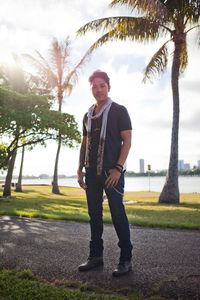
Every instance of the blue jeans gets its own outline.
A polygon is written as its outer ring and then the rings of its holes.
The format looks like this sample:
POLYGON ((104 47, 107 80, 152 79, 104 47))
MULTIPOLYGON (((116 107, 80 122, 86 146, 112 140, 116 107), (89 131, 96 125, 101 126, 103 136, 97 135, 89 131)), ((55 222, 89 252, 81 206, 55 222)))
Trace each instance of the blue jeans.
POLYGON ((128 221, 123 203, 124 183, 124 174, 121 174, 120 178, 117 185, 113 188, 106 188, 105 183, 106 180, 109 175, 107 171, 103 171, 101 176, 96 175, 96 170, 87 167, 86 172, 86 183, 87 187, 86 192, 88 208, 88 212, 90 219, 91 238, 90 245, 90 257, 103 257, 103 242, 102 238, 103 230, 103 209, 102 205, 103 201, 103 191, 104 189, 107 196, 111 214, 114 227, 116 231, 119 240, 118 245, 121 250, 120 257, 120 261, 130 260, 132 256, 132 245, 130 239, 130 230, 128 221))

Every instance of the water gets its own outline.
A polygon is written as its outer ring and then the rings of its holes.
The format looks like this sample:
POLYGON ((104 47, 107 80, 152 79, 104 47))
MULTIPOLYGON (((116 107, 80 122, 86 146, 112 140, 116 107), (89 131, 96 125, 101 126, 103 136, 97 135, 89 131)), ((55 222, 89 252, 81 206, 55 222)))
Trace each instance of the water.
MULTIPOLYGON (((179 189, 181 193, 200 193, 200 176, 179 176, 179 189)), ((125 182, 125 191, 149 191, 149 178, 147 177, 126 177, 125 182)), ((165 181, 165 177, 150 177, 150 191, 161 192, 162 189, 165 181)), ((67 178, 65 179, 59 179, 59 182, 58 180, 60 186, 64 186, 79 187, 78 183, 76 178, 67 178)), ((23 184, 51 184, 52 179, 23 179, 23 184)), ((17 182, 14 179, 13 182, 17 182)))

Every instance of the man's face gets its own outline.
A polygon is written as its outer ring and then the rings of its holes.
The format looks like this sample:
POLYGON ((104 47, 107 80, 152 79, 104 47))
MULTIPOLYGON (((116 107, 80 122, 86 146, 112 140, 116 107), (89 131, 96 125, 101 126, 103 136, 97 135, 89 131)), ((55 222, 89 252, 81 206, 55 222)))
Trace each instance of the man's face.
POLYGON ((99 78, 98 77, 94 79, 91 85, 91 87, 92 93, 98 104, 105 102, 107 100, 108 96, 108 92, 110 91, 110 87, 108 85, 104 80, 105 79, 99 78))

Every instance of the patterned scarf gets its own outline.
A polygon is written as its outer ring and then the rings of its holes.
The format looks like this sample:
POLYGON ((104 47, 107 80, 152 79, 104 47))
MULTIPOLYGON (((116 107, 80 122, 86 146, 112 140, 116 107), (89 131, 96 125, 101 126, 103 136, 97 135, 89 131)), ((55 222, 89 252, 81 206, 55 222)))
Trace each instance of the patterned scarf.
POLYGON ((97 157, 97 175, 101 175, 103 166, 104 147, 105 145, 106 133, 107 123, 108 113, 110 109, 112 102, 112 101, 109 97, 106 102, 99 112, 99 113, 93 116, 93 113, 96 106, 95 104, 90 107, 88 111, 88 129, 87 136, 86 151, 86 155, 85 159, 86 163, 85 165, 88 169, 89 165, 89 155, 91 143, 91 128, 92 120, 99 118, 103 113, 102 122, 102 124, 98 148, 97 157))

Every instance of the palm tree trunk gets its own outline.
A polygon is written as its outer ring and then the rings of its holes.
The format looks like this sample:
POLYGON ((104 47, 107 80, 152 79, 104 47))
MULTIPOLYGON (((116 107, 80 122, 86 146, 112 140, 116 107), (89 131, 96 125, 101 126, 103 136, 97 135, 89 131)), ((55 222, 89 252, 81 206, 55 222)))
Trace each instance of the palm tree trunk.
POLYGON ((61 136, 59 133, 58 142, 58 146, 56 156, 54 171, 52 186, 52 193, 59 194, 60 194, 58 183, 58 165, 59 157, 61 146, 61 136))
POLYGON ((19 175, 18 180, 15 191, 18 192, 22 192, 22 174, 23 168, 24 158, 25 146, 23 146, 22 149, 22 153, 21 162, 19 175))
POLYGON ((3 193, 3 197, 7 197, 11 196, 11 186, 12 178, 14 167, 16 157, 17 153, 17 148, 13 153, 11 157, 11 159, 9 163, 6 179, 3 193))
MULTIPOLYGON (((56 156, 55 164, 54 168, 54 172, 52 186, 52 193, 59 194, 60 194, 60 192, 58 184, 58 165, 59 157, 61 146, 61 141, 62 139, 60 134, 59 132, 58 139, 58 146, 56 156)), ((63 95, 60 89, 59 89, 58 93, 58 97, 59 105, 58 111, 61 112, 62 106, 63 95)))
POLYGON ((159 198, 159 203, 179 203, 179 197, 178 174, 178 144, 179 122, 179 75, 180 63, 180 59, 182 44, 180 41, 175 41, 175 48, 172 67, 171 79, 173 98, 173 124, 172 129, 171 146, 170 159, 168 171, 165 184, 159 198))

